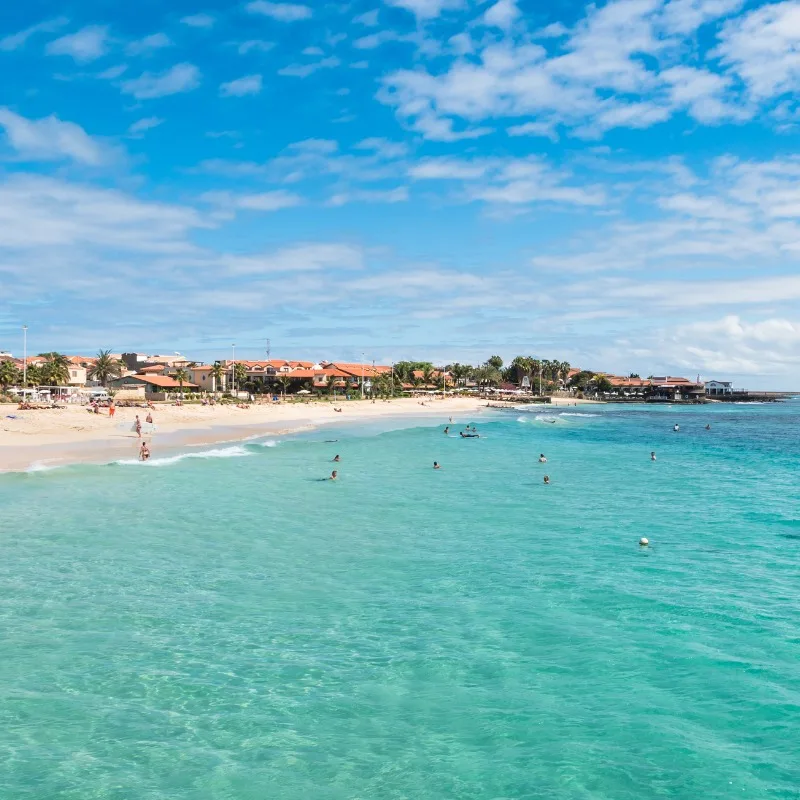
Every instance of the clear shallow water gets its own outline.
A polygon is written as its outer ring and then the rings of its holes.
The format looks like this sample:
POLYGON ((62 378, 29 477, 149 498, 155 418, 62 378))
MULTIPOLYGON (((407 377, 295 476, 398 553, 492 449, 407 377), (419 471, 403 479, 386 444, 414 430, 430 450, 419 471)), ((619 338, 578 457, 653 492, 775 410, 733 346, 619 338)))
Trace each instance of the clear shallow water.
POLYGON ((800 403, 743 407, 528 409, 478 421, 483 439, 446 438, 436 427, 365 433, 327 430, 279 443, 218 446, 194 457, 0 476, 0 502, 4 511, 0 571, 0 797, 5 798, 513 798, 796 798, 800 784, 800 435, 800 403), (340 452, 340 483, 321 481, 340 452), (653 543, 647 551, 636 546, 643 534, 653 543))

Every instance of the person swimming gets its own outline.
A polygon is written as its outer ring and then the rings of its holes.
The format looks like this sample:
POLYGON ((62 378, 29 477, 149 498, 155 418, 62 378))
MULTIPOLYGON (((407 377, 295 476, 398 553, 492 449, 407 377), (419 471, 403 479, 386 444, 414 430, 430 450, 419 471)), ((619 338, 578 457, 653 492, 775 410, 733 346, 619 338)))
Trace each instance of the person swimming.
POLYGON ((651 456, 651 461, 656 461, 656 455, 655 451, 651 451, 650 458, 651 456))
POLYGON ((680 431, 680 427, 679 424, 676 423, 673 428, 674 432, 678 432, 680 431))
POLYGON ((539 459, 539 463, 547 463, 547 459, 543 453, 541 453, 539 459))
POLYGON ((337 454, 333 459, 333 462, 337 462, 337 463, 341 461, 340 455, 337 454))
POLYGON ((337 480, 338 476, 338 472, 335 470, 333 470, 329 479, 333 481, 337 480))
POLYGON ((543 479, 543 483, 546 485, 549 485, 550 483, 550 477, 547 475, 545 475, 543 479))
POLYGON ((441 469, 441 467, 439 463, 435 461, 434 461, 433 465, 433 469, 437 470, 441 469))
POLYGON ((710 423, 705 426, 705 430, 710 431, 711 429, 710 423))
POLYGON ((443 433, 446 435, 449 434, 449 426, 446 426, 444 429, 443 433))

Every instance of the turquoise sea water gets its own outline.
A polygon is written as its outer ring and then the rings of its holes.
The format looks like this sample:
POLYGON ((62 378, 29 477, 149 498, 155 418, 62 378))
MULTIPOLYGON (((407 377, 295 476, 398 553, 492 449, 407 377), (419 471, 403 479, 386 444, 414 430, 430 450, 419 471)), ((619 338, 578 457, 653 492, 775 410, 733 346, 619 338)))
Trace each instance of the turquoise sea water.
POLYGON ((277 443, 216 446, 187 458, 157 458, 149 465, 79 466, 34 474, 0 475, 2 558, 0 562, 0 798, 258 799, 541 798, 637 800, 644 798, 798 798, 800 790, 800 404, 676 408, 604 407, 506 412, 476 419, 483 439, 445 438, 440 426, 382 432, 377 427, 320 431, 277 443), (337 484, 321 480, 335 465, 341 472, 337 484))

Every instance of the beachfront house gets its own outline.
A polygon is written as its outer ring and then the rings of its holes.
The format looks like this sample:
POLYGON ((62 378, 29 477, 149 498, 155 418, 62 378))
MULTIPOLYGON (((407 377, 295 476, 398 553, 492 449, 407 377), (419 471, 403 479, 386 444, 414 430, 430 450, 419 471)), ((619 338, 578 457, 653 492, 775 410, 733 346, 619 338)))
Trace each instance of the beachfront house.
POLYGON ((728 396, 733 394, 732 382, 726 381, 711 380, 704 383, 705 394, 712 397, 723 396, 728 396))
POLYGON ((694 402, 702 400, 705 395, 705 388, 703 384, 694 382, 682 377, 664 376, 654 376, 649 379, 651 383, 651 390, 649 399, 656 401, 681 402, 694 402))
MULTIPOLYGON (((109 381, 109 387, 113 389, 130 389, 136 387, 143 387, 146 398, 150 400, 165 400, 171 395, 176 395, 180 393, 181 389, 180 383, 170 376, 161 375, 135 374, 122 377, 109 381)), ((189 382, 183 382, 183 390, 193 392, 199 388, 196 384, 189 382)))

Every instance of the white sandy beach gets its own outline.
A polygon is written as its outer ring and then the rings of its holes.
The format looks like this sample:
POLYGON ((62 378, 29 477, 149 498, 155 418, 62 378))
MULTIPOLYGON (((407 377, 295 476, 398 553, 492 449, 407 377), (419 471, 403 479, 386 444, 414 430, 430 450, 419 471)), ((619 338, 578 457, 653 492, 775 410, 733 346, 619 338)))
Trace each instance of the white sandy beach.
MULTIPOLYGON (((332 423, 355 422, 393 416, 429 417, 433 414, 440 414, 444 425, 451 416, 458 422, 466 422, 466 415, 476 413, 487 406, 486 400, 475 398, 426 399, 423 406, 419 399, 403 398, 385 402, 354 401, 341 403, 342 413, 334 412, 332 403, 320 402, 252 405, 245 410, 232 405, 157 405, 152 413, 156 430, 144 436, 155 453, 161 445, 172 449, 244 439, 259 435, 281 435, 332 423)), ((117 407, 115 418, 109 418, 107 408, 97 415, 81 406, 70 406, 60 409, 19 411, 12 405, 2 405, 0 409, 0 472, 23 470, 35 464, 56 465, 81 461, 98 462, 137 455, 140 440, 132 429, 136 415, 144 423, 148 411, 144 408, 117 407)), ((576 401, 553 398, 553 405, 571 405, 576 401)))

